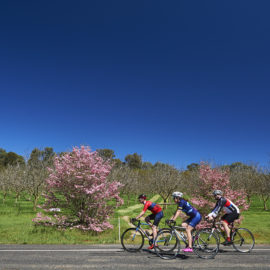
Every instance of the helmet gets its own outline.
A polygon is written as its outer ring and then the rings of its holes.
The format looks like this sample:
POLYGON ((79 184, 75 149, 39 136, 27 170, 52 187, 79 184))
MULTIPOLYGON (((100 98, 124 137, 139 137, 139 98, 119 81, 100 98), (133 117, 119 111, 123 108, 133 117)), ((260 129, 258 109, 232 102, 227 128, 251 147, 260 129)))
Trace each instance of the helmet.
POLYGON ((138 196, 138 200, 139 199, 143 198, 145 200, 146 199, 146 195, 145 194, 141 194, 138 196))
POLYGON ((223 192, 220 190, 214 190, 213 195, 223 195, 223 192))
POLYGON ((181 192, 175 191, 177 192, 173 192, 172 195, 173 198, 179 198, 183 197, 183 193, 181 192))

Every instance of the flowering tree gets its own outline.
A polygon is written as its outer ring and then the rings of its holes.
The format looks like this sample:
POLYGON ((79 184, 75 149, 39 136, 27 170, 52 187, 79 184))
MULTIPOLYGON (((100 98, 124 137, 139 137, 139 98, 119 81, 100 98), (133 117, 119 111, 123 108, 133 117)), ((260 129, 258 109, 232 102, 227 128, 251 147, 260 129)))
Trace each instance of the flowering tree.
POLYGON ((47 192, 45 196, 45 203, 42 207, 45 211, 49 211, 53 209, 57 209, 53 217, 44 217, 40 212, 34 220, 37 224, 51 225, 55 225, 59 227, 65 227, 78 228, 84 230, 90 230, 100 232, 113 227, 108 220, 113 211, 115 204, 111 203, 112 199, 116 199, 116 206, 124 203, 119 196, 118 188, 122 185, 118 182, 113 181, 109 182, 107 178, 112 168, 111 164, 100 157, 96 151, 92 152, 89 147, 81 146, 82 148, 74 147, 73 151, 62 156, 54 158, 54 169, 49 169, 50 174, 47 180, 47 192))
POLYGON ((244 189, 233 190, 230 185, 230 176, 229 169, 222 170, 218 168, 213 169, 208 165, 202 162, 199 169, 199 176, 200 182, 194 190, 198 195, 193 196, 190 200, 192 203, 196 205, 198 209, 203 215, 208 214, 210 210, 214 207, 216 201, 213 198, 212 192, 217 189, 223 191, 223 196, 229 199, 242 210, 246 210, 250 207, 246 199, 247 195, 244 189))

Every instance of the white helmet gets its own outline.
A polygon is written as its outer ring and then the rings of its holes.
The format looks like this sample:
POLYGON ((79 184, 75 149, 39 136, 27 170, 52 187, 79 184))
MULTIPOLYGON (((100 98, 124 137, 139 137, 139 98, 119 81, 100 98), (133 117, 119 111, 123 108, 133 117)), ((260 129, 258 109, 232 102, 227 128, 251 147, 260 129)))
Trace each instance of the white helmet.
POLYGON ((222 197, 223 193, 221 190, 214 190, 213 193, 213 195, 221 195, 222 197))
POLYGON ((173 198, 182 198, 183 197, 183 193, 181 192, 175 191, 177 192, 173 192, 172 195, 173 198))

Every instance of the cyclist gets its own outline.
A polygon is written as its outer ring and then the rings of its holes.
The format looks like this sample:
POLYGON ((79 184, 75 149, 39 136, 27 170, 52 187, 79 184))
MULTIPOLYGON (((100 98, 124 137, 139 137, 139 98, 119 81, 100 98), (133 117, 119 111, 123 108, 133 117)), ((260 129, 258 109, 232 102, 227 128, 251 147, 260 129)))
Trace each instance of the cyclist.
MULTIPOLYGON (((146 210, 150 210, 152 213, 145 218, 145 221, 151 226, 153 234, 153 239, 155 239, 157 235, 157 228, 160 221, 163 216, 163 212, 161 207, 157 204, 150 201, 146 201, 146 196, 145 194, 141 194, 138 198, 140 202, 140 203, 144 204, 144 207, 142 211, 136 218, 137 219, 138 219, 144 215, 146 211, 146 210), (154 220, 153 224, 149 221, 151 220, 154 220)), ((153 244, 149 246, 148 249, 152 249, 154 248, 154 244, 153 244)))
POLYGON ((175 221, 178 216, 180 215, 181 211, 185 213, 189 218, 182 223, 182 226, 186 228, 187 237, 188 241, 188 246, 184 249, 182 249, 182 251, 187 252, 193 252, 192 243, 192 237, 191 232, 201 220, 202 217, 198 210, 191 205, 190 204, 190 203, 183 199, 183 193, 181 192, 175 191, 177 192, 173 192, 172 196, 174 200, 174 202, 178 205, 178 209, 177 210, 171 219, 173 221, 175 221))
POLYGON ((221 217, 221 221, 223 226, 225 230, 227 239, 221 244, 226 245, 231 245, 232 243, 230 236, 230 231, 229 224, 230 224, 235 220, 239 218, 239 216, 240 212, 238 207, 233 203, 229 200, 223 197, 223 192, 220 190, 215 190, 213 193, 214 197, 217 201, 215 206, 213 210, 206 217, 207 219, 212 220, 217 217, 220 211, 224 208, 226 214, 221 217))

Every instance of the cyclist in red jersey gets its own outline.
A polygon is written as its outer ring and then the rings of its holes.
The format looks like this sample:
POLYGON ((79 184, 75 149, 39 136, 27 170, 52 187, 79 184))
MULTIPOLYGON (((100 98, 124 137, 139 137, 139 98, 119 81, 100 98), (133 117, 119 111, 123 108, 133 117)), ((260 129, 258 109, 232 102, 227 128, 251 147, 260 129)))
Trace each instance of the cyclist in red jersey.
MULTIPOLYGON (((157 235, 157 228, 160 221, 163 216, 163 212, 161 207, 157 204, 150 201, 146 201, 146 195, 142 194, 138 197, 140 203, 144 204, 144 207, 142 211, 136 218, 137 219, 138 219, 144 215, 147 210, 151 211, 152 213, 145 218, 145 221, 152 227, 153 235, 153 239, 155 239, 157 235), (153 224, 149 221, 151 220, 154 220, 153 224)), ((152 249, 154 248, 154 244, 152 244, 152 245, 148 247, 148 249, 152 249)))

